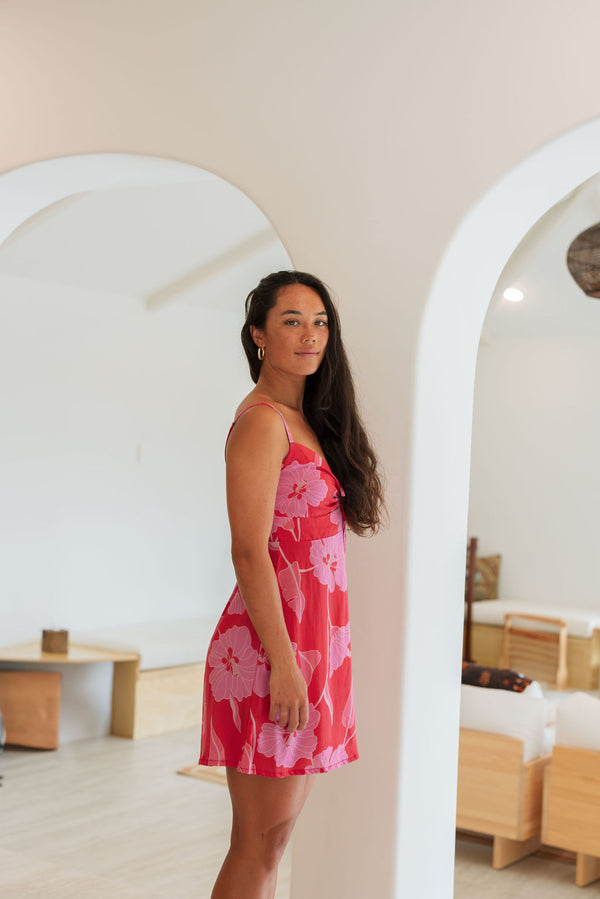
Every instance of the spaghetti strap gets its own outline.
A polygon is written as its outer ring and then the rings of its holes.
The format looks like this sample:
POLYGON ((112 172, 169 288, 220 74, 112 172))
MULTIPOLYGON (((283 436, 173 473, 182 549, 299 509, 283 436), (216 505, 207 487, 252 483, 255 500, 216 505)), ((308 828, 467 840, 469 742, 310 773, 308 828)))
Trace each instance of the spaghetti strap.
POLYGON ((280 417, 285 428, 287 437, 290 445, 294 443, 292 436, 286 421, 282 413, 273 405, 265 402, 258 402, 245 407, 235 418, 230 428, 226 439, 225 448, 225 454, 228 441, 233 428, 241 416, 250 409, 259 406, 267 406, 275 411, 280 417))

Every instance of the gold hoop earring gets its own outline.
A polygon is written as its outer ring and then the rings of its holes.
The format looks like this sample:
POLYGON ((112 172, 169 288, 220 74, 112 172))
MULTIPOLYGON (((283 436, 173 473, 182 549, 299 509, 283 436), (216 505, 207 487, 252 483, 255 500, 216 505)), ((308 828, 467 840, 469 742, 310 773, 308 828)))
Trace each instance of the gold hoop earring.
POLYGON ((258 358, 261 362, 263 360, 265 355, 265 351, 264 347, 260 346, 258 348, 257 356, 258 354, 258 358))

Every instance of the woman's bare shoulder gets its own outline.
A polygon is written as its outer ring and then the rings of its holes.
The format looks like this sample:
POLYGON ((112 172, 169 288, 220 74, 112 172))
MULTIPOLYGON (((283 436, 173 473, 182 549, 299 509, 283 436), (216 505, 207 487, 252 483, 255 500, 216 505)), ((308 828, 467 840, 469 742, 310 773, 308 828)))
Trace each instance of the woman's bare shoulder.
POLYGON ((287 436, 280 414, 268 396, 251 393, 238 406, 236 412, 236 421, 231 433, 228 448, 232 445, 245 452, 254 447, 264 449, 271 446, 276 454, 285 456, 289 447, 287 436))
POLYGON ((268 395, 254 390, 247 394, 239 404, 235 412, 235 417, 239 416, 244 410, 254 405, 258 404, 265 408, 265 404, 276 408, 276 405, 268 395))

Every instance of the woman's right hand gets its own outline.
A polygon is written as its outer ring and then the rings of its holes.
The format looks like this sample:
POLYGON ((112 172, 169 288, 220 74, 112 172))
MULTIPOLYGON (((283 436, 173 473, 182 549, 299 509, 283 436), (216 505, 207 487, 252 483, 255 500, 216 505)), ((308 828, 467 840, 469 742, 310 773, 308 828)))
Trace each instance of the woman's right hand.
POLYGON ((308 705, 307 686, 301 671, 294 659, 290 663, 271 666, 270 683, 270 706, 269 719, 278 724, 289 733, 305 728, 308 720, 308 705))

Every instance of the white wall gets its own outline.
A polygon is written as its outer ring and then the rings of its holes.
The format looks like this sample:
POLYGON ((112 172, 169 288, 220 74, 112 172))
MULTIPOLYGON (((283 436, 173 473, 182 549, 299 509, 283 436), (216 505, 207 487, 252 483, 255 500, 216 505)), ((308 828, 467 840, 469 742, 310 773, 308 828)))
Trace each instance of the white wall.
MULTIPOLYGON (((53 157, 111 151, 185 160, 220 174, 256 200, 280 234, 295 264, 324 276, 340 296, 344 333, 355 367, 366 417, 387 472, 391 527, 377 540, 348 542, 360 762, 319 781, 296 834, 293 899, 396 897, 448 899, 452 894, 452 836, 455 787, 461 599, 466 531, 471 404, 476 349, 486 304, 504 264, 529 226, 573 186, 573 149, 563 154, 564 191, 556 158, 538 160, 540 179, 527 177, 478 220, 459 256, 440 269, 429 306, 424 308, 440 258, 465 212, 497 179, 547 141, 598 114, 598 9, 590 0, 489 3, 473 0, 443 4, 429 0, 374 0, 370 4, 337 0, 308 0, 301 4, 223 0, 218 2, 122 0, 118 7, 102 2, 6 0, 0 49, 3 83, 13 86, 0 101, 4 132, 0 160, 2 170, 53 157), (428 680, 421 679, 423 654, 428 657, 428 680)), ((598 140, 590 143, 591 166, 580 181, 598 171, 598 140)))
POLYGON ((474 403, 469 522, 469 533, 480 538, 480 554, 502 553, 499 589, 501 596, 600 608, 600 564, 598 560, 598 505, 600 501, 600 471, 597 460, 600 447, 600 342, 595 339, 504 339, 479 348, 474 403))
POLYGON ((64 627, 72 630, 173 618, 218 615, 234 583, 225 506, 223 444, 234 409, 251 383, 239 341, 242 315, 177 303, 149 313, 140 298, 97 293, 5 276, 1 280, 0 327, 0 416, 3 426, 0 457, 2 475, 0 590, 14 611, 2 625, 2 644, 37 639, 43 627, 64 627))

